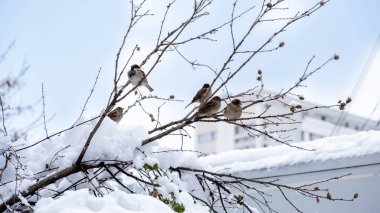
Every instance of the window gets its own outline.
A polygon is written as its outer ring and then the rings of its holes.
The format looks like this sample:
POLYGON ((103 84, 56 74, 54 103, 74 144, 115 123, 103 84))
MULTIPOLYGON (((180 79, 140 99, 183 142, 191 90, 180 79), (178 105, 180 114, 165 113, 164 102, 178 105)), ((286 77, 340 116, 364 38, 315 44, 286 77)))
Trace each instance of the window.
POLYGON ((309 140, 313 140, 315 136, 314 135, 313 133, 309 133, 309 140))
POLYGON ((305 132, 303 131, 301 131, 301 141, 305 141, 305 132))
POLYGON ((323 114, 321 117, 322 122, 323 121, 327 120, 326 119, 326 118, 323 114))
POLYGON ((347 128, 349 128, 349 123, 347 121, 344 126, 347 128))
POLYGON ((252 144, 245 146, 239 146, 234 148, 239 150, 243 149, 248 149, 255 148, 255 145, 253 144, 252 144))
POLYGON ((257 146, 253 143, 249 144, 247 147, 248 149, 255 148, 257 146))
POLYGON ((318 134, 309 133, 309 140, 314 140, 318 139, 323 138, 323 136, 318 134))
POLYGON ((215 140, 216 136, 216 134, 213 130, 212 132, 209 132, 198 135, 197 141, 199 144, 215 140))
POLYGON ((253 140, 251 137, 247 136, 248 137, 236 138, 235 140, 235 144, 242 143, 248 141, 253 140))
POLYGON ((243 127, 239 126, 235 126, 235 135, 238 135, 246 131, 245 130, 243 127))

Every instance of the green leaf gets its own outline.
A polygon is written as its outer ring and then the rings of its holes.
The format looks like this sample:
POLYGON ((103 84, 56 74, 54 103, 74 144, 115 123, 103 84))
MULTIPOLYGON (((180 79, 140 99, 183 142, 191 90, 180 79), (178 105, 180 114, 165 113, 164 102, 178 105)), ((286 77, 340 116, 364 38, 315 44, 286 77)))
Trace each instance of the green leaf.
POLYGON ((148 170, 152 170, 150 171, 154 170, 158 170, 159 168, 157 163, 156 163, 152 166, 146 163, 143 165, 143 169, 144 168, 148 170))
POLYGON ((150 170, 152 170, 152 168, 149 164, 145 163, 143 167, 144 168, 150 170))
POLYGON ((159 168, 157 163, 155 163, 152 169, 153 170, 158 170, 158 168, 159 168))
POLYGON ((169 204, 170 200, 169 202, 169 199, 166 198, 162 200, 165 204, 169 204))
POLYGON ((172 208, 175 212, 180 213, 181 213, 185 212, 185 208, 183 204, 182 203, 180 204, 176 202, 172 204, 172 208))

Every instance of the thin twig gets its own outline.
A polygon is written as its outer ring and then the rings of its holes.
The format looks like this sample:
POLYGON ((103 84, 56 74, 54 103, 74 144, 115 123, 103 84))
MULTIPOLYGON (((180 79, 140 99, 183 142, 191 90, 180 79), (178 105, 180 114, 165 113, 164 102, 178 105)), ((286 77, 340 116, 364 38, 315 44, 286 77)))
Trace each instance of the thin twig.
POLYGON ((74 123, 73 126, 79 121, 83 114, 86 109, 87 104, 93 93, 99 77, 99 75, 101 71, 102 67, 100 67, 97 73, 97 75, 95 79, 95 81, 90 91, 90 93, 87 98, 83 106, 80 114, 77 119, 74 123))

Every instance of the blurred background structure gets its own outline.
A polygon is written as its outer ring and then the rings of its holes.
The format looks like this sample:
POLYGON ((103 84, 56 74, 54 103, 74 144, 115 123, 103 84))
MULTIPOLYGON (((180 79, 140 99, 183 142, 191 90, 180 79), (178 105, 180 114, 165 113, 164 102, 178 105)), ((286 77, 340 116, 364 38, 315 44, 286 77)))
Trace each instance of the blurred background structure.
MULTIPOLYGON (((379 209, 378 201, 380 189, 380 142, 378 139, 380 135, 378 131, 371 131, 348 136, 340 136, 303 143, 305 147, 317 149, 314 152, 299 150, 283 145, 264 148, 240 150, 236 150, 215 155, 211 155, 204 158, 204 160, 214 166, 214 170, 223 171, 239 176, 243 176, 249 179, 268 181, 280 180, 293 186, 298 186, 307 185, 314 182, 320 183, 313 185, 312 188, 317 187, 321 189, 331 188, 335 191, 331 195, 333 198, 356 193, 358 197, 354 202, 327 202, 323 200, 316 199, 301 196, 302 192, 298 193, 284 189, 282 194, 274 187, 264 188, 257 186, 252 186, 251 190, 247 191, 250 195, 255 196, 257 192, 263 190, 264 193, 271 195, 272 206, 280 212, 297 212, 295 208, 283 198, 284 195, 303 212, 337 212, 353 213, 357 212, 376 213, 379 209), (334 179, 330 182, 320 182, 326 179, 340 176, 344 177, 340 179, 334 179)), ((253 202, 252 206, 257 206, 253 202)))
MULTIPOLYGON (((294 119, 300 123, 297 125, 289 125, 287 129, 293 129, 293 131, 276 136, 288 139, 290 143, 313 140, 332 136, 353 134, 362 131, 375 130, 379 130, 380 124, 380 119, 373 116, 377 112, 380 102, 380 98, 373 107, 370 114, 366 117, 359 116, 345 111, 341 111, 334 109, 321 109, 304 112, 294 115, 294 119)), ((198 123, 196 127, 195 136, 195 150, 210 154, 237 149, 253 148, 280 145, 269 138, 265 136, 256 137, 248 133, 243 128, 225 123, 198 123)), ((376 41, 373 46, 352 92, 351 97, 355 100, 359 98, 358 94, 376 57, 380 51, 380 33, 376 41)), ((270 108, 269 112, 273 115, 289 111, 289 107, 279 102, 275 102, 270 108)), ((283 102, 290 103, 296 103, 300 102, 303 107, 310 108, 319 104, 305 101, 292 97, 287 97, 283 102)), ((246 113, 254 113, 259 114, 270 106, 265 104, 252 107, 246 113)), ((279 128, 268 127, 261 122, 256 125, 263 125, 261 129, 270 132, 279 128)), ((265 93, 275 95, 275 93, 268 91, 265 93)), ((377 67, 374 69, 380 71, 377 67)))
MULTIPOLYGON (((281 128, 274 125, 267 125, 261 120, 254 123, 264 132, 275 132, 272 136, 282 138, 292 143, 314 140, 327 137, 339 135, 350 135, 361 131, 378 130, 380 124, 373 120, 348 113, 344 113, 344 123, 341 117, 344 112, 337 109, 327 108, 312 110, 298 113, 293 115, 292 118, 299 123, 297 124, 281 125, 281 128), (276 132, 282 130, 290 130, 285 132, 276 132)), ((253 134, 248 132, 242 127, 229 124, 225 122, 205 122, 196 124, 195 135, 195 150, 209 154, 213 154, 236 149, 258 148, 272 146, 281 144, 263 135, 257 137, 253 134)), ((280 101, 269 104, 257 104, 247 109, 244 113, 247 117, 253 113, 257 115, 263 112, 268 108, 267 114, 275 115, 290 112, 289 106, 283 103, 287 103, 295 106, 300 105, 304 108, 310 108, 319 105, 292 97, 288 97, 280 101)), ((266 95, 275 95, 275 93, 265 92, 266 95)))

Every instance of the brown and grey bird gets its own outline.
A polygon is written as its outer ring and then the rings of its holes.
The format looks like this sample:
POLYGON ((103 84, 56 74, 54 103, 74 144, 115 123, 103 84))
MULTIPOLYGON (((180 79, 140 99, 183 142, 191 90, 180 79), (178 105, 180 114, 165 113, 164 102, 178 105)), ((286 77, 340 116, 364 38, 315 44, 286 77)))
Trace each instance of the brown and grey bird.
POLYGON ((109 112, 107 115, 110 119, 118 123, 123 118, 123 114, 124 108, 120 107, 117 107, 117 108, 109 112))
POLYGON ((199 108, 198 112, 198 116, 210 115, 214 114, 218 112, 221 106, 221 98, 218 96, 214 96, 213 98, 199 108))
POLYGON ((236 119, 240 118, 242 114, 241 101, 238 99, 233 99, 231 103, 227 104, 226 108, 224 110, 224 116, 228 119, 236 119))
POLYGON ((128 78, 129 80, 133 86, 137 86, 137 85, 141 86, 141 85, 146 87, 151 93, 153 90, 153 88, 149 85, 145 74, 143 70, 141 70, 139 66, 135 64, 131 66, 131 70, 126 74, 128 74, 128 78))
POLYGON ((207 83, 202 86, 202 87, 196 94, 193 98, 191 102, 185 108, 185 109, 190 105, 196 102, 202 103, 203 102, 209 98, 211 96, 212 92, 210 85, 207 83))

